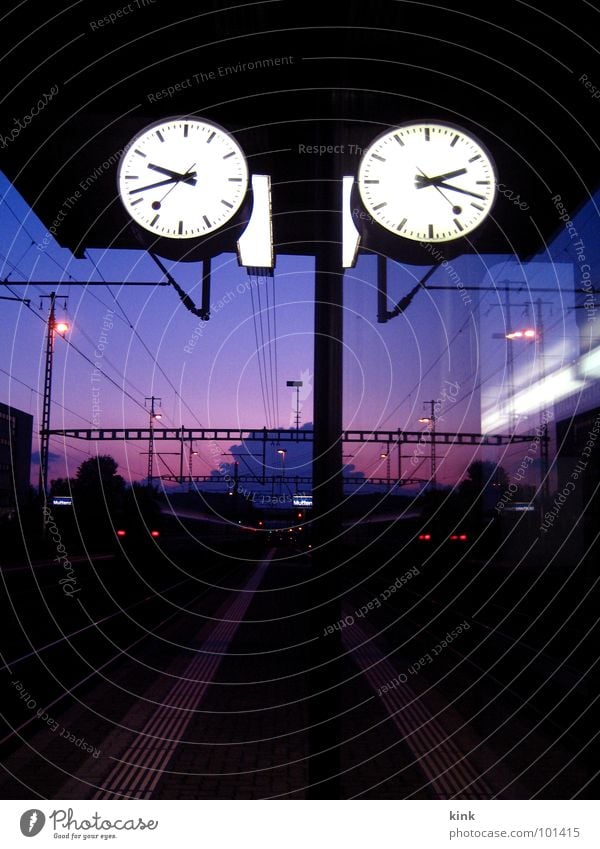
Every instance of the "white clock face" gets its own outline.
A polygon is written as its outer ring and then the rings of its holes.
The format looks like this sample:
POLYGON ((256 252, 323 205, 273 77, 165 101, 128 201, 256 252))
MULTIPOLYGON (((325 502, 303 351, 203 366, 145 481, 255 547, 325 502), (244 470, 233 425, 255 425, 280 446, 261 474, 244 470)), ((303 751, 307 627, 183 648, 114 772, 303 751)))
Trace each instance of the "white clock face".
POLYGON ((225 225, 240 208, 248 188, 248 170, 244 155, 239 145, 226 131, 214 124, 194 118, 181 117, 165 120, 147 127, 130 142, 120 162, 118 180, 120 196, 130 216, 141 226, 155 235, 175 239, 187 239, 209 234, 225 225))
POLYGON ((380 225, 399 236, 416 241, 443 242, 463 237, 479 226, 491 210, 496 192, 496 176, 492 161, 482 144, 459 128, 440 123, 425 122, 401 126, 380 136, 366 150, 360 164, 358 182, 361 199, 367 211, 380 225))

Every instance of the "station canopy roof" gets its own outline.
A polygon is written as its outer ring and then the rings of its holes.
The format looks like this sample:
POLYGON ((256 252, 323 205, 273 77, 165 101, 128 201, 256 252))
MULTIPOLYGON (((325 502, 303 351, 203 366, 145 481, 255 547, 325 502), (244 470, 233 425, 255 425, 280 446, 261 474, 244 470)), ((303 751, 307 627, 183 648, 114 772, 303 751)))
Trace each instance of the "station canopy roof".
POLYGON ((559 20, 519 0, 488 4, 442 0, 438 3, 380 0, 340 4, 286 0, 244 4, 207 2, 191 4, 177 0, 132 0, 128 3, 84 1, 64 9, 25 2, 4 16, 2 75, 4 82, 1 167, 48 229, 71 197, 72 207, 55 229, 58 242, 80 256, 86 248, 139 248, 117 196, 116 173, 119 154, 135 132, 159 118, 193 114, 206 117, 234 133, 248 157, 251 172, 272 175, 275 238, 280 253, 310 253, 312 240, 323 238, 324 210, 336 201, 332 181, 358 171, 361 149, 386 128, 415 119, 441 119, 469 129, 484 142, 496 161, 501 192, 494 210, 495 225, 477 249, 484 252, 515 252, 523 258, 540 251, 562 226, 556 195, 571 215, 598 187, 599 156, 591 125, 600 113, 589 84, 598 53, 586 40, 598 25, 597 13, 587 3, 562 4, 559 20), (56 92, 16 135, 12 131, 55 88, 56 92))

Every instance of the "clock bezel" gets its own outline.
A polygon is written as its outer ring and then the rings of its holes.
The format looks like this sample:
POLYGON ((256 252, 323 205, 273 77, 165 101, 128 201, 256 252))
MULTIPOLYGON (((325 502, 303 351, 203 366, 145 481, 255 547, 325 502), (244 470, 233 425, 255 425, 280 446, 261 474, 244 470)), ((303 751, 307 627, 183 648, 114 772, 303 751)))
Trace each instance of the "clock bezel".
POLYGON ((371 219, 382 231, 395 238, 414 245, 449 245, 473 238, 478 231, 488 220, 497 200, 498 194, 498 175, 494 159, 489 149, 480 139, 477 135, 458 124, 448 121, 430 118, 413 119, 392 126, 378 134, 364 149, 361 158, 356 179, 356 184, 359 198, 364 209, 371 219), (475 226, 466 232, 460 232, 448 238, 434 240, 427 238, 412 238, 384 225, 373 212, 372 207, 363 194, 363 184, 361 177, 363 166, 374 147, 382 140, 398 131, 409 127, 424 126, 430 125, 447 128, 465 136, 476 144, 485 156, 490 166, 492 172, 493 196, 488 208, 475 226))

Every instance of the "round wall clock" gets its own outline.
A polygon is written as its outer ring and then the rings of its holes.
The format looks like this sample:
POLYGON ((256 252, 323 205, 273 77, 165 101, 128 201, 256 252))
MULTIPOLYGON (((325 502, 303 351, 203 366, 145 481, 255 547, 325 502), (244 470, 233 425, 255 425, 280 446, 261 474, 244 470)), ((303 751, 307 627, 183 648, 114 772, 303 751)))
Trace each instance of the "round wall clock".
POLYGON ((383 228, 405 239, 421 242, 446 242, 465 237, 481 225, 490 212, 496 195, 496 174, 492 158, 480 141, 460 128, 443 122, 424 122, 404 124, 384 133, 374 140, 363 154, 358 175, 358 186, 361 199, 367 213, 383 228))
POLYGON ((118 173, 118 188, 121 199, 128 213, 137 224, 155 236, 170 239, 197 239, 210 234, 226 225, 239 211, 248 190, 248 170, 245 157, 237 141, 219 125, 193 117, 173 117, 148 125, 131 140, 120 161, 118 173))

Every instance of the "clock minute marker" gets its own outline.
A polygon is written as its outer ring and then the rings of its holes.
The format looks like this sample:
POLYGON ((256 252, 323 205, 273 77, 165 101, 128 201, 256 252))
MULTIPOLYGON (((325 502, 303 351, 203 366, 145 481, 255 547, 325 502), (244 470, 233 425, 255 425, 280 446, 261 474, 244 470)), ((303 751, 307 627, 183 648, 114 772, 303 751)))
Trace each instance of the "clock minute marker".
POLYGON ((452 147, 456 144, 459 139, 459 135, 457 134, 455 134, 450 144, 451 148, 452 147))
POLYGON ((207 140, 207 144, 211 142, 215 136, 217 132, 213 131, 207 140))
POLYGON ((372 154, 373 159, 375 159, 382 162, 385 162, 386 160, 385 158, 375 153, 372 154))
POLYGON ((481 211, 485 210, 484 209, 483 207, 479 205, 474 202, 471 202, 471 206, 472 206, 478 210, 481 211))
POLYGON ((183 125, 184 134, 184 138, 188 138, 189 126, 187 123, 183 125))
POLYGON ((151 226, 154 226, 158 220, 161 214, 157 213, 151 222, 151 226))
POLYGON ((164 137, 160 131, 157 131, 156 134, 157 137, 161 143, 164 143, 164 137))
POLYGON ((473 162, 481 158, 481 154, 478 154, 468 160, 469 163, 473 162))
POLYGON ((233 204, 224 199, 221 199, 221 203, 225 205, 225 206, 229 208, 233 208, 233 204))
POLYGON ((210 221, 206 215, 203 215, 203 219, 207 227, 211 227, 212 226, 210 221))
POLYGON ((223 158, 224 160, 230 158, 230 157, 235 155, 235 151, 231 151, 231 152, 223 156, 223 158))
POLYGON ((394 137, 400 146, 404 146, 404 143, 401 138, 398 134, 394 134, 394 137))
POLYGON ((183 221, 180 220, 178 223, 178 234, 181 235, 182 235, 183 231, 183 221))
POLYGON ((397 227, 397 230, 400 231, 403 229, 407 222, 407 218, 405 217, 400 223, 397 227))
POLYGON ((428 226, 428 238, 431 239, 433 238, 433 226, 434 225, 430 224, 428 226))
POLYGON ((454 223, 458 230, 461 231, 464 229, 460 222, 457 218, 454 218, 454 223))
POLYGON ((138 149, 134 149, 136 150, 134 152, 138 155, 144 158, 147 158, 147 155, 138 149))
POLYGON ((387 202, 382 202, 377 205, 373 207, 373 211, 376 211, 386 206, 387 206, 387 202))
POLYGON ((430 129, 429 127, 425 127, 424 129, 424 133, 425 141, 429 142, 430 140, 430 129))

